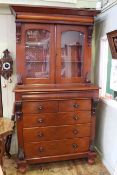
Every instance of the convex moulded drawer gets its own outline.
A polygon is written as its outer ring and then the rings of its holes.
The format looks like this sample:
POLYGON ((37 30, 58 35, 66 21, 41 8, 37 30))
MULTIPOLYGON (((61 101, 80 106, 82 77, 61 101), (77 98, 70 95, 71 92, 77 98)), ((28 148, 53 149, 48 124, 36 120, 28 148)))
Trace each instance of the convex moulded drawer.
POLYGON ((79 137, 86 137, 90 136, 90 126, 92 125, 88 124, 80 124, 76 125, 67 125, 57 126, 45 127, 41 127, 25 128, 23 130, 23 134, 24 142, 36 142, 44 140, 46 141, 53 140, 65 139, 79 137))
POLYGON ((89 139, 88 137, 84 138, 86 137, 82 138, 70 139, 68 139, 52 141, 47 141, 35 142, 28 144, 30 143, 24 143, 24 146, 26 159, 31 158, 37 158, 45 156, 52 156, 61 155, 77 153, 87 152, 89 148, 89 139))
POLYGON ((72 124, 85 123, 89 123, 91 120, 91 111, 78 111, 74 112, 66 112, 50 113, 33 114, 25 114, 23 117, 23 127, 34 127, 38 126, 40 127, 47 126, 52 126, 67 125, 72 124))

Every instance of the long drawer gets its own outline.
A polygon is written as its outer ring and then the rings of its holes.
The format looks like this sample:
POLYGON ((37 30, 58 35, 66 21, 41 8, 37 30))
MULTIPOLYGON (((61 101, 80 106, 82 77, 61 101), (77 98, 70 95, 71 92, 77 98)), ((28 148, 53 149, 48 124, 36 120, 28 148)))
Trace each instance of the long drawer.
POLYGON ((27 159, 30 158, 36 158, 46 156, 51 156, 58 155, 71 154, 76 153, 87 152, 89 148, 89 138, 87 137, 85 138, 69 139, 64 140, 48 141, 35 142, 28 144, 30 143, 24 143, 25 155, 27 159))
POLYGON ((91 119, 91 112, 89 111, 76 111, 78 112, 73 113, 75 112, 68 112, 52 113, 35 114, 31 114, 27 115, 25 114, 23 117, 23 127, 36 127, 40 126, 38 127, 45 126, 55 126, 64 125, 75 124, 86 123, 90 123, 91 119))
POLYGON ((23 113, 47 113, 54 112, 58 112, 58 102, 56 101, 41 101, 43 102, 39 101, 29 102, 30 101, 27 101, 23 102, 23 104, 22 109, 23 113))
POLYGON ((77 100, 67 100, 59 101, 59 112, 68 112, 72 111, 87 110, 91 110, 91 100, 89 99, 81 99, 77 100))
POLYGON ((36 128, 37 127, 29 128, 24 128, 23 131, 24 142, 36 142, 44 140, 46 141, 53 140, 66 139, 71 138, 82 137, 86 137, 90 136, 90 124, 79 124, 77 125, 67 125, 69 126, 65 125, 61 126, 46 127, 42 127, 36 128))

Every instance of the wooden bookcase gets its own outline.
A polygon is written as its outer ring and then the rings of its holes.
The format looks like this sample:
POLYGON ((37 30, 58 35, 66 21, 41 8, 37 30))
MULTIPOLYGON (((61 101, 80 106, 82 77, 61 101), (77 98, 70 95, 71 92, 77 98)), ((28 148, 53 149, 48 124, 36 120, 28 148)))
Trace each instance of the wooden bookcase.
POLYGON ((94 18, 99 12, 94 10, 78 9, 53 8, 45 7, 34 7, 12 6, 11 8, 16 17, 16 22, 17 56, 16 60, 17 70, 17 84, 14 91, 15 93, 15 113, 17 121, 18 149, 18 164, 20 171, 26 171, 26 164, 47 162, 81 158, 88 158, 88 162, 92 164, 96 155, 94 149, 95 127, 95 112, 98 101, 98 87, 92 84, 89 77, 91 70, 91 43, 94 19, 94 18))

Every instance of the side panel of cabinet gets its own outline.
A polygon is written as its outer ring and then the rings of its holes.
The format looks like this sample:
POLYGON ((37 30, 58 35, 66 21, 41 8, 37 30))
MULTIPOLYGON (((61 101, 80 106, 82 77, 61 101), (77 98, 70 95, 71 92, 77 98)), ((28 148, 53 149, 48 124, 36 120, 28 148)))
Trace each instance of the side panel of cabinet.
POLYGON ((86 74, 90 71, 90 67, 89 63, 91 59, 90 50, 89 46, 88 48, 87 35, 87 27, 78 26, 66 25, 57 25, 57 41, 56 39, 57 47, 57 55, 56 66, 57 64, 56 71, 56 75, 57 83, 69 83, 84 82, 86 78, 86 74))
POLYGON ((54 83, 55 81, 55 34, 55 29, 54 25, 40 24, 23 24, 21 30, 22 31, 21 36, 21 42, 17 44, 17 65, 18 69, 17 70, 18 74, 22 74, 23 78, 23 83, 28 84, 33 84, 54 83))

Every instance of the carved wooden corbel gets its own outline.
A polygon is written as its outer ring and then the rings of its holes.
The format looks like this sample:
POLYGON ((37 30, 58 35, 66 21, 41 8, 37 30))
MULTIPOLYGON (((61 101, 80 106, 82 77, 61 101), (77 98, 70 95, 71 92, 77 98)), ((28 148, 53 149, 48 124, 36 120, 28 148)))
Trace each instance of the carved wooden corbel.
POLYGON ((91 83, 91 77, 90 72, 86 72, 85 77, 85 82, 87 83, 91 83))
POLYGON ((25 159, 24 151, 23 148, 19 147, 18 150, 18 159, 21 161, 25 159))
POLYGON ((89 152, 95 152, 95 148, 94 144, 95 146, 94 141, 93 139, 90 144, 89 150, 91 151, 89 152))
POLYGON ((93 100, 92 98, 92 116, 95 116, 97 106, 99 102, 99 99, 98 98, 94 98, 93 100))
POLYGON ((91 26, 88 26, 88 39, 87 37, 88 42, 88 46, 91 47, 92 39, 93 28, 92 24, 91 26))
POLYGON ((17 22, 19 23, 16 23, 16 43, 19 44, 21 43, 21 23, 17 22))
POLYGON ((15 106, 16 119, 20 119, 21 118, 23 113, 22 110, 22 102, 20 101, 16 101, 15 106))

